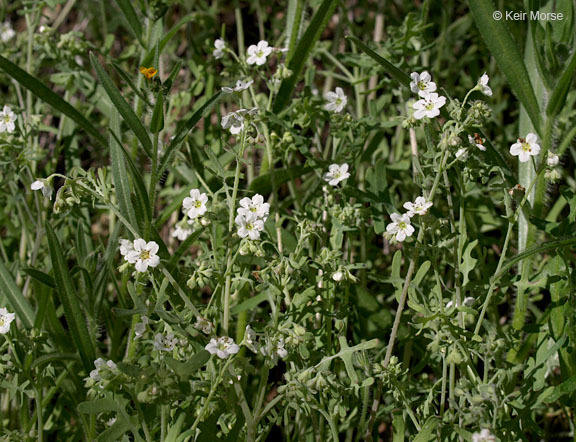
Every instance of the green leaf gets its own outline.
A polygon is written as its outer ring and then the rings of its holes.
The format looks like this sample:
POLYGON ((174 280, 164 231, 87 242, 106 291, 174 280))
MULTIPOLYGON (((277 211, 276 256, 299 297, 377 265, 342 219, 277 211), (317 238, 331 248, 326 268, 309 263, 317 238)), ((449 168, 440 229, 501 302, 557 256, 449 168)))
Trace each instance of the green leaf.
POLYGON ((430 416, 424 424, 418 435, 414 438, 413 442, 427 442, 432 440, 436 440, 436 436, 433 434, 441 420, 434 416, 430 416))
POLYGON ((293 91, 311 51, 323 32, 338 3, 338 0, 324 0, 316 12, 302 37, 297 45, 293 55, 288 64, 288 69, 292 71, 292 75, 288 78, 283 80, 273 106, 274 113, 278 114, 287 104, 291 97, 293 91))
POLYGON ((301 176, 313 170, 312 168, 304 166, 293 166, 287 168, 277 169, 263 175, 257 177, 250 183, 250 190, 251 190, 257 193, 266 194, 272 192, 272 178, 276 186, 277 186, 301 176))
POLYGON ((405 438, 405 423, 402 412, 395 412, 393 419, 393 442, 404 442, 405 438))
POLYGON ((36 280, 44 285, 53 289, 56 288, 56 284, 53 278, 48 274, 33 268, 23 268, 22 271, 23 271, 36 280))
POLYGON ((98 141, 102 145, 106 145, 106 140, 102 134, 81 114, 69 103, 63 99, 50 88, 2 56, 0 56, 0 68, 25 88, 31 91, 35 96, 48 104, 55 109, 68 117, 75 122, 98 141))
POLYGON ((27 298, 25 298, 20 289, 16 284, 12 276, 0 258, 0 297, 6 297, 8 304, 13 310, 17 317, 21 320, 25 327, 29 329, 33 327, 34 323, 35 315, 33 308, 27 298))
POLYGON ((506 77, 512 90, 526 109, 535 128, 539 133, 541 124, 539 106, 522 56, 504 20, 495 20, 493 15, 496 11, 492 1, 480 0, 469 0, 471 11, 476 24, 497 64, 506 77))
POLYGON ((168 147, 160 162, 159 171, 163 171, 168 163, 175 150, 184 140, 190 131, 200 120, 221 98, 221 92, 217 92, 201 106, 194 113, 186 122, 178 127, 176 134, 168 147))
POLYGON ((504 263, 500 272, 493 276, 493 280, 497 280, 505 274, 519 262, 533 255, 555 250, 576 245, 576 235, 572 235, 543 243, 531 247, 511 258, 504 263))
POLYGON ((133 205, 132 206, 129 178, 123 153, 123 149, 113 134, 120 133, 120 125, 118 112, 113 109, 110 122, 110 134, 109 141, 111 161, 112 176, 119 207, 121 213, 131 224, 137 231, 138 224, 133 205))
POLYGON ((55 233, 48 222, 46 224, 46 231, 51 259, 57 288, 57 293, 63 306, 66 319, 74 342, 79 352, 85 368, 88 372, 92 369, 95 358, 95 353, 92 340, 87 327, 85 318, 81 311, 77 293, 73 286, 64 255, 61 246, 55 233))
POLYGON ((130 106, 123 97, 104 68, 100 64, 94 54, 90 53, 91 62, 102 85, 110 99, 124 120, 139 140, 149 157, 152 158, 152 144, 147 132, 139 119, 130 106))
POLYGON ((157 100, 155 104, 150 127, 150 131, 155 134, 159 133, 164 127, 164 112, 163 107, 164 99, 162 90, 160 90, 158 94, 157 100))
POLYGON ((177 361, 170 357, 165 357, 168 366, 170 366, 179 377, 184 378, 188 378, 192 375, 196 373, 209 361, 210 357, 210 353, 204 349, 193 355, 188 361, 184 362, 177 361))
POLYGON ((381 65, 388 74, 403 85, 407 87, 410 85, 411 80, 409 76, 384 58, 382 57, 357 38, 353 36, 347 36, 346 39, 350 40, 360 49, 372 58, 381 65))
POLYGON ((105 412, 120 412, 121 408, 117 401, 112 399, 106 398, 89 401, 82 402, 78 404, 78 411, 83 414, 97 414, 105 412))
POLYGON ((460 271, 463 276, 463 286, 466 286, 469 281, 469 274, 475 267, 478 259, 473 258, 471 254, 473 249, 475 248, 478 243, 478 240, 475 240, 467 245, 462 255, 462 261, 460 264, 460 271))
POLYGON ((125 18, 128 23, 130 29, 138 40, 144 47, 144 43, 142 37, 143 28, 131 3, 130 0, 115 0, 123 14, 125 18))
POLYGON ((559 114, 565 104, 566 98, 571 86, 574 75, 576 71, 576 49, 575 49, 568 64, 565 69, 560 78, 555 86, 547 106, 546 112, 549 117, 552 118, 559 114))

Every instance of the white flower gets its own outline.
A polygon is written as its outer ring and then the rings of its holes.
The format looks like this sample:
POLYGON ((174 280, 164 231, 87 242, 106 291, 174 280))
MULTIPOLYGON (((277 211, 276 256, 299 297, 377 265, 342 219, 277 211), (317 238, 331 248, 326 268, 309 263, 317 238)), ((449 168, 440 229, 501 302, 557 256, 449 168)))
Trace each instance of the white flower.
POLYGON ((269 203, 265 203, 262 195, 257 194, 250 198, 246 197, 241 199, 239 203, 241 205, 237 210, 237 214, 243 216, 246 220, 253 219, 261 219, 264 223, 268 217, 269 213, 270 205, 269 203))
POLYGON ((247 81, 247 82, 240 80, 238 80, 235 87, 222 87, 222 92, 227 93, 240 92, 245 90, 249 88, 254 82, 253 80, 247 81))
POLYGON ((409 202, 404 203, 403 207, 408 210, 407 215, 412 218, 414 215, 421 215, 419 216, 425 215, 430 207, 432 207, 433 203, 427 201, 424 197, 420 196, 416 198, 415 203, 409 202))
POLYGON ((468 157, 468 150, 465 148, 460 148, 455 154, 455 156, 458 160, 463 161, 465 161, 468 157))
POLYGON ((185 241, 194 231, 194 229, 192 228, 187 227, 183 227, 179 225, 178 224, 172 233, 172 237, 176 238, 180 241, 185 241))
POLYGON ((288 353, 284 346, 284 338, 280 338, 276 339, 266 339, 266 344, 259 349, 264 356, 268 356, 272 357, 272 362, 275 364, 277 361, 278 357, 283 359, 287 357, 288 353))
POLYGON ((495 438, 488 429, 484 429, 480 431, 482 432, 477 432, 473 433, 472 438, 472 442, 495 442, 496 440, 495 438))
POLYGON ((470 143, 482 151, 486 151, 486 147, 482 144, 486 141, 480 137, 479 134, 475 133, 474 132, 474 136, 468 135, 468 139, 470 143))
POLYGON ((223 336, 216 339, 212 338, 205 348, 210 354, 216 354, 220 359, 224 359, 233 354, 238 353, 239 347, 231 337, 223 336))
POLYGON ((196 323, 194 324, 194 328, 203 332, 203 333, 207 335, 211 334, 214 329, 214 326, 209 320, 205 319, 207 318, 197 317, 196 323))
POLYGON ((178 340, 173 333, 171 333, 165 336, 160 333, 156 333, 154 341, 154 348, 159 351, 172 351, 177 346, 178 340))
POLYGON ((90 372, 89 376, 93 381, 98 382, 101 380, 101 374, 106 371, 110 371, 114 373, 117 372, 117 364, 110 360, 107 361, 102 358, 97 358, 94 362, 95 369, 90 372))
POLYGON ((115 423, 117 419, 116 417, 114 417, 110 418, 110 419, 106 421, 106 425, 108 426, 112 426, 115 423))
POLYGON ((147 324, 149 323, 149 319, 145 316, 141 316, 141 322, 137 323, 134 327, 134 331, 135 335, 134 340, 141 338, 145 333, 147 328, 147 324))
POLYGON ((230 112, 221 119, 221 125, 223 129, 229 129, 230 133, 236 135, 240 133, 244 128, 244 118, 242 114, 237 112, 230 112))
POLYGON ((9 22, 5 22, 1 24, 0 25, 0 39, 5 43, 12 39, 16 34, 16 33, 9 22))
POLYGON ((430 93, 426 95, 423 95, 421 99, 415 102, 412 106, 415 111, 414 114, 414 118, 419 120, 425 117, 433 118, 440 114, 440 109, 446 102, 446 98, 435 93, 430 93))
POLYGON ((266 61, 268 56, 272 52, 273 48, 269 46, 267 41, 262 40, 256 45, 252 45, 248 47, 247 52, 248 55, 247 62, 250 66, 251 65, 255 64, 259 66, 263 65, 266 61))
POLYGON ((547 162, 548 167, 554 167, 558 165, 559 163, 559 156, 549 151, 548 154, 546 163, 547 162))
POLYGON ((347 104, 347 98, 343 91, 342 87, 337 87, 334 92, 331 91, 326 93, 324 98, 329 102, 323 107, 328 111, 333 111, 337 113, 341 112, 345 108, 347 104))
POLYGON ((157 243, 153 241, 146 242, 144 239, 136 239, 133 244, 133 250, 128 252, 125 259, 130 263, 135 265, 136 270, 139 272, 146 272, 149 267, 155 267, 159 265, 160 259, 157 254, 159 247, 157 243))
POLYGON ((534 156, 538 155, 540 151, 540 147, 537 143, 538 140, 536 134, 532 133, 528 133, 526 138, 518 138, 517 142, 513 144, 510 148, 510 154, 514 156, 518 156, 520 162, 526 162, 530 160, 530 156, 534 156))
POLYGON ((260 234, 264 228, 264 224, 263 220, 259 219, 248 219, 242 215, 238 215, 235 219, 238 229, 238 234, 240 238, 244 238, 248 237, 252 240, 257 240, 260 238, 260 234))
POLYGON ((188 217, 192 219, 196 219, 197 217, 202 216, 206 213, 207 209, 206 203, 208 202, 208 198, 205 192, 201 194, 199 189, 191 189, 190 196, 185 198, 183 201, 183 208, 188 217))
POLYGON ((344 273, 341 271, 337 271, 332 274, 332 279, 336 282, 341 282, 344 277, 344 273))
POLYGON ((215 50, 214 48, 213 52, 213 55, 215 59, 220 59, 224 54, 224 52, 226 48, 226 42, 222 39, 216 39, 214 43, 215 50))
POLYGON ((475 298, 471 297, 466 297, 463 301, 463 305, 468 306, 466 307, 471 307, 475 302, 476 301, 475 298))
POLYGON ((134 250, 133 246, 133 242, 130 240, 125 239, 121 239, 119 240, 120 246, 120 251, 121 255, 125 257, 125 260, 129 252, 133 251, 134 250))
POLYGON ((41 190, 44 197, 48 199, 50 199, 52 194, 52 189, 51 187, 46 180, 36 180, 31 184, 30 188, 34 191, 41 190))
POLYGON ((413 234, 415 229, 411 226, 411 222, 410 218, 408 214, 399 215, 398 213, 392 213, 391 216, 392 223, 386 226, 386 231, 390 234, 395 235, 397 241, 400 242, 404 241, 405 239, 413 234))
POLYGON ((337 186, 341 181, 345 180, 350 177, 350 173, 348 171, 349 167, 347 163, 341 165, 335 164, 330 165, 327 173, 323 177, 324 180, 328 182, 329 185, 333 186, 337 186))
POLYGON ((411 91, 423 97, 429 93, 436 91, 436 84, 430 80, 432 80, 431 75, 426 71, 421 72, 423 73, 412 72, 410 76, 412 80, 410 84, 411 91))
POLYGON ((481 77, 478 82, 478 86, 486 96, 492 96, 493 93, 491 88, 488 86, 489 78, 489 77, 485 72, 481 77))
POLYGON ((13 313, 9 313, 7 309, 5 308, 0 308, 0 334, 5 334, 9 332, 11 323, 15 318, 15 314, 13 313))
POLYGON ((16 116, 9 106, 5 105, 0 113, 0 133, 6 132, 10 133, 14 132, 15 128, 15 122, 17 117, 16 116))

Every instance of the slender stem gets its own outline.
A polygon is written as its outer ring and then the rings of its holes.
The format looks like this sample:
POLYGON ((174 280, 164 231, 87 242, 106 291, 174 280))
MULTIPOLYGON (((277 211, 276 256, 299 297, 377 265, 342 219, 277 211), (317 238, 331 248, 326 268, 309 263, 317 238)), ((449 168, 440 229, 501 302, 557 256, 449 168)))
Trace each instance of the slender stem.
POLYGON ((38 442, 43 442, 44 438, 43 437, 43 411, 41 391, 41 387, 34 386, 34 391, 36 403, 37 419, 37 438, 38 442))

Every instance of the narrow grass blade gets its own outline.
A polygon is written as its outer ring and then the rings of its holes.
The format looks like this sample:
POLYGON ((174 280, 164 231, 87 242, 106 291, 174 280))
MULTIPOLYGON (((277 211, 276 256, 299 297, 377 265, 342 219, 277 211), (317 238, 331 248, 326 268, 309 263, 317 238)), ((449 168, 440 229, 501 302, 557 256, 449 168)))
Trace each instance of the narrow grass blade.
POLYGON ((365 44, 357 38, 353 36, 348 36, 345 38, 349 40, 365 53, 373 59, 382 66, 387 73, 393 78, 405 86, 409 86, 411 81, 409 75, 397 68, 391 63, 371 49, 365 44))
POLYGON ((0 68, 25 88, 31 91, 35 96, 48 104, 52 107, 68 117, 76 123, 99 142, 102 146, 106 144, 106 140, 104 136, 81 114, 69 103, 63 99, 50 88, 20 68, 4 57, 0 55, 0 68))
POLYGON ((81 310, 78 295, 73 287, 67 264, 64 255, 62 248, 55 233, 49 223, 46 223, 46 231, 48 242, 50 255, 52 262, 55 280, 59 297, 64 309, 65 316, 74 342, 78 350, 86 370, 89 371, 93 368, 93 362, 95 358, 95 352, 92 341, 86 324, 86 320, 81 310))
POLYGON ((497 64, 506 77, 514 93, 526 109, 535 128, 539 133, 541 126, 540 109, 522 56, 504 20, 494 20, 494 14, 496 10, 492 2, 484 0, 469 0, 470 8, 476 24, 497 64))
POLYGON ((144 149, 150 158, 152 157, 152 143, 146 130, 139 119, 130 106, 123 97, 104 68, 100 64, 93 53, 90 53, 91 62, 103 87, 113 104, 130 128, 134 133, 141 143, 144 149))
POLYGON ((140 20, 137 15, 130 1, 131 0, 115 0, 125 18, 130 28, 140 43, 144 46, 144 43, 142 39, 142 35, 143 29, 140 20))
MULTIPOLYGON (((176 23, 162 38, 157 45, 159 53, 161 54, 164 48, 168 43, 176 34, 181 27, 186 24, 196 19, 196 14, 189 14, 176 23)), ((154 59, 156 47, 148 52, 142 61, 141 64, 148 67, 149 65, 154 59)))
POLYGON ((164 125, 164 111, 163 107, 164 103, 163 91, 161 89, 158 94, 156 103, 154 107, 153 113, 150 126, 150 130, 153 134, 157 134, 163 129, 164 125))
POLYGON ((20 319, 26 328, 31 329, 34 324, 35 314, 33 309, 27 298, 25 298, 18 286, 16 284, 11 274, 2 261, 0 259, 0 291, 6 298, 9 306, 12 308, 18 319, 20 319))
POLYGON ((221 92, 217 92, 197 110, 194 113, 187 121, 178 128, 175 136, 166 150, 160 162, 159 172, 162 172, 168 163, 176 148, 182 143, 189 132, 200 120, 221 98, 221 92))
POLYGON ((576 72, 576 49, 575 49, 565 69, 553 90, 552 95, 546 109, 547 115, 552 118, 559 114, 563 107, 573 79, 576 72))
POLYGON ((287 62, 290 61, 294 53, 300 34, 304 9, 304 0, 290 0, 288 5, 287 22, 287 30, 288 52, 286 58, 287 62))
POLYGON ((138 224, 131 198, 130 185, 124 156, 122 152, 122 148, 112 133, 120 133, 120 124, 118 112, 113 109, 110 124, 110 141, 109 139, 111 162, 112 176, 119 207, 121 212, 128 221, 137 229, 138 224))
POLYGON ((273 106, 274 113, 279 113, 286 106, 290 99, 293 91, 311 51, 314 46, 320 37, 336 7, 339 1, 335 0, 324 0, 313 17, 304 34, 298 43, 291 59, 288 65, 288 69, 292 71, 292 75, 283 81, 273 106))

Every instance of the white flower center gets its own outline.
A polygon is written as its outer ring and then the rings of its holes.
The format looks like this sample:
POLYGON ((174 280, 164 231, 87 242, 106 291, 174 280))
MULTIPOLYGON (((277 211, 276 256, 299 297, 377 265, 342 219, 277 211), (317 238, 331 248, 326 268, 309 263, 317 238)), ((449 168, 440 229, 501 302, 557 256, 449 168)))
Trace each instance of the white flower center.
POLYGON ((5 123, 9 123, 11 120, 11 119, 10 115, 5 115, 3 119, 5 123))
POLYGON ((407 227, 406 223, 404 222, 399 222, 398 224, 398 228, 401 230, 405 230, 407 227))
POLYGON ((201 208, 202 206, 202 202, 198 200, 194 203, 194 207, 197 208, 201 208))
POLYGON ((434 109, 434 103, 430 101, 427 101, 425 105, 425 107, 427 110, 431 110, 434 109))
POLYGON ((253 230, 254 228, 253 224, 249 222, 247 223, 246 224, 246 229, 249 230, 253 230))
POLYGON ((526 152, 531 152, 531 147, 529 143, 525 142, 523 143, 522 144, 522 150, 526 152))
POLYGON ((258 58, 260 58, 264 57, 264 54, 262 50, 259 50, 256 55, 257 55, 258 58))
POLYGON ((427 82, 421 81, 419 81, 417 85, 420 90, 425 90, 427 87, 427 82))

